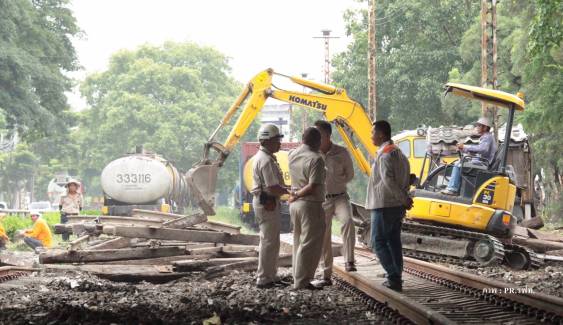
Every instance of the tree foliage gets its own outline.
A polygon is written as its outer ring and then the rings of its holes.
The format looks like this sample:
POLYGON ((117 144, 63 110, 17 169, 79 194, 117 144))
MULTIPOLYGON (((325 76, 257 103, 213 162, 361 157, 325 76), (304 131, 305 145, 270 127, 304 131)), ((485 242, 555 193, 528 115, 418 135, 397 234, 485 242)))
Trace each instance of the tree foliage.
POLYGON ((5 1, 0 1, 0 109, 5 111, 10 126, 17 125, 24 136, 34 136, 43 135, 52 130, 66 128, 68 106, 64 92, 71 89, 71 81, 64 73, 78 69, 76 54, 70 38, 79 34, 79 29, 71 11, 67 8, 68 0, 5 1))
MULTIPOLYGON (((417 1, 395 0, 377 3, 377 89, 378 119, 389 119, 395 131, 405 128, 412 128, 421 123, 434 126, 442 124, 466 124, 480 115, 480 105, 450 96, 446 99, 441 98, 441 86, 448 81, 479 85, 481 72, 480 61, 481 29, 478 1, 417 1)), ((563 87, 562 68, 563 54, 561 50, 563 3, 556 0, 536 0, 531 2, 513 1, 503 1, 497 5, 498 69, 499 89, 513 93, 523 91, 526 95, 527 107, 525 113, 516 117, 524 123, 531 138, 536 168, 535 172, 544 171, 550 202, 561 202, 563 158, 560 154, 563 136, 561 107, 563 107, 560 91, 563 87)), ((365 105, 367 97, 367 11, 361 10, 346 12, 347 32, 353 39, 346 52, 337 56, 333 62, 336 69, 334 79, 354 97, 365 105)), ((562 204, 553 215, 562 215, 562 204)))
MULTIPOLYGON (((441 87, 448 79, 448 74, 451 69, 460 65, 461 61, 458 49, 464 33, 474 20, 479 8, 475 2, 469 1, 462 2, 450 0, 446 1, 419 1, 397 0, 378 3, 376 11, 377 21, 376 31, 377 51, 377 118, 389 120, 397 131, 406 128, 413 128, 420 124, 435 124, 437 120, 447 122, 452 118, 441 109, 441 87)), ((366 106, 367 102, 367 10, 346 12, 347 33, 354 38, 347 50, 336 57, 334 63, 336 70, 333 76, 336 82, 348 90, 351 96, 366 106)))
MULTIPOLYGON (((229 74, 230 70, 226 57, 211 48, 198 46, 192 43, 178 43, 168 42, 161 46, 144 45, 133 51, 124 50, 112 55, 107 71, 88 76, 80 90, 90 106, 80 117, 80 126, 75 133, 80 149, 78 159, 82 176, 97 183, 96 178, 107 163, 131 151, 138 145, 142 145, 147 150, 163 155, 181 169, 186 170, 201 158, 203 145, 238 92, 239 87, 229 74)), ((229 170, 221 172, 221 175, 229 174, 229 170)))

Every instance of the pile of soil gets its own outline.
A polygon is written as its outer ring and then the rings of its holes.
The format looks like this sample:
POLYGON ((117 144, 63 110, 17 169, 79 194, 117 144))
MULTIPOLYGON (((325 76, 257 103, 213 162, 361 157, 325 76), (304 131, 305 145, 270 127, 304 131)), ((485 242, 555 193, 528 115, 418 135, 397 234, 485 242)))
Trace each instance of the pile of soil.
MULTIPOLYGON (((87 324, 173 324, 177 323, 188 324, 220 324, 266 324, 279 323, 302 324, 327 324, 344 323, 365 324, 369 323, 378 324, 384 321, 366 306, 351 295, 335 286, 326 287, 322 290, 310 291, 306 290, 290 291, 290 287, 266 289, 257 289, 254 285, 254 274, 245 272, 233 272, 227 276, 208 281, 203 279, 197 274, 164 284, 157 285, 144 282, 137 284, 120 283, 104 280, 92 275, 80 273, 62 273, 39 274, 0 285, 0 324, 74 324, 78 323, 87 324)), ((283 269, 282 274, 289 278, 290 269, 283 269)))

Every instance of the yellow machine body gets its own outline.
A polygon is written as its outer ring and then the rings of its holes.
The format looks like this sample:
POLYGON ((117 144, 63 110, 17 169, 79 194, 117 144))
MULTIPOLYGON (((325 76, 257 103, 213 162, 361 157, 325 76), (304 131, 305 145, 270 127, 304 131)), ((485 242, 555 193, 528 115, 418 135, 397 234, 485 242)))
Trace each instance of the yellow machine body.
MULTIPOLYGON (((482 184, 476 192, 471 202, 465 203, 457 202, 445 196, 442 199, 438 198, 414 197, 414 205, 412 209, 408 211, 407 218, 413 220, 444 224, 454 225, 462 228, 475 230, 481 232, 486 232, 491 223, 491 219, 498 210, 511 211, 514 205, 514 199, 516 192, 516 186, 505 176, 495 176, 482 184)), ((511 215, 507 211, 506 214, 511 215)))

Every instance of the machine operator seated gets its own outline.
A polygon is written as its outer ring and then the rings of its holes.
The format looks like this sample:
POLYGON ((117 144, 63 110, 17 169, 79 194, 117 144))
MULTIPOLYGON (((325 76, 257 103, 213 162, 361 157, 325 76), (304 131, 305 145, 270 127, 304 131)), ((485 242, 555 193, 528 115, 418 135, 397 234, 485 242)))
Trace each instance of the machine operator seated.
MULTIPOLYGON (((477 132, 480 136, 480 142, 476 145, 470 145, 458 144, 457 147, 462 152, 470 155, 473 157, 470 161, 472 165, 479 165, 487 167, 489 166, 493 159, 497 149, 497 145, 493 135, 490 131, 491 127, 491 123, 489 119, 482 116, 476 123, 477 132)), ((454 164, 448 185, 446 189, 442 191, 443 194, 452 195, 458 195, 461 183, 461 162, 459 161, 454 164)))

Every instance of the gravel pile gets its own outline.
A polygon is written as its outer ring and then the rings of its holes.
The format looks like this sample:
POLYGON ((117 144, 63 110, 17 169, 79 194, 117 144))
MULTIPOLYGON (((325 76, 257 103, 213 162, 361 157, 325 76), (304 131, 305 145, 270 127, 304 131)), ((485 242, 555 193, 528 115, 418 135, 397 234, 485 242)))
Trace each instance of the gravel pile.
MULTIPOLYGON (((317 291, 290 291, 289 287, 261 290, 255 288, 253 273, 233 272, 227 276, 210 281, 202 280, 196 275, 165 284, 155 285, 148 283, 130 284, 110 282, 90 275, 69 273, 62 276, 58 274, 41 274, 32 279, 21 279, 21 286, 7 288, 0 285, 0 324, 73 324, 77 323, 88 324, 176 324, 206 324, 270 324, 274 323, 305 324, 334 324, 351 323, 358 324, 381 323, 381 319, 352 296, 334 286, 317 291)), ((284 269, 282 274, 288 276, 290 270, 284 269)))
POLYGON ((521 271, 517 271, 501 266, 491 267, 471 268, 455 265, 446 265, 450 268, 509 283, 515 286, 525 292, 529 292, 528 288, 534 293, 540 293, 557 296, 563 298, 563 263, 548 263, 536 270, 521 271))

